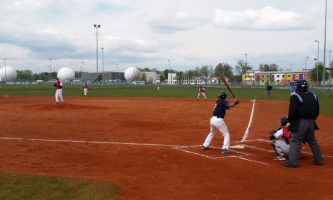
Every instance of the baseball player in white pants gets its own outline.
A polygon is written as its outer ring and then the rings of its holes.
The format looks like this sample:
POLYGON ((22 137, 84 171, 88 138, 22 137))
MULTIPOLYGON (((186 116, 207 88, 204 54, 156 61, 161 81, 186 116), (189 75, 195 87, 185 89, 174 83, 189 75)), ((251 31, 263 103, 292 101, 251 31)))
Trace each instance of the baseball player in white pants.
POLYGON ((212 116, 210 120, 210 131, 206 138, 204 144, 203 142, 203 146, 208 147, 210 144, 215 134, 216 130, 216 129, 221 133, 224 138, 224 141, 221 149, 227 149, 228 151, 230 144, 230 135, 227 127, 223 119, 224 118, 219 118, 215 116, 212 116))
POLYGON ((223 119, 224 118, 226 114, 226 110, 231 108, 238 104, 239 100, 235 98, 230 104, 226 101, 227 94, 225 92, 221 92, 218 96, 218 100, 216 102, 215 107, 213 113, 213 115, 210 120, 210 131, 205 140, 201 148, 201 149, 206 150, 208 149, 211 142, 215 134, 216 130, 217 130, 223 135, 224 139, 224 141, 221 149, 221 153, 224 154, 228 154, 230 153, 229 149, 230 143, 230 135, 227 127, 223 119))
POLYGON ((54 86, 56 89, 55 96, 56 104, 61 103, 62 105, 63 101, 63 97, 62 90, 63 85, 61 81, 60 82, 59 78, 57 78, 55 84, 54 82, 54 86))

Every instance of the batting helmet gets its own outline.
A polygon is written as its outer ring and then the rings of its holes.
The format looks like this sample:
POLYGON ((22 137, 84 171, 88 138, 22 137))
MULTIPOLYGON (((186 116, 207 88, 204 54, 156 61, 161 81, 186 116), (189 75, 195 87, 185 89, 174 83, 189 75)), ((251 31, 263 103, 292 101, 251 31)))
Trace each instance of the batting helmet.
POLYGON ((286 125, 289 121, 288 122, 288 117, 284 116, 280 119, 281 128, 282 127, 286 126, 286 125))
POLYGON ((308 90, 309 85, 308 84, 306 80, 300 80, 296 82, 296 90, 300 92, 307 92, 308 90))
POLYGON ((225 99, 227 98, 227 94, 225 92, 221 92, 218 96, 218 98, 225 99))

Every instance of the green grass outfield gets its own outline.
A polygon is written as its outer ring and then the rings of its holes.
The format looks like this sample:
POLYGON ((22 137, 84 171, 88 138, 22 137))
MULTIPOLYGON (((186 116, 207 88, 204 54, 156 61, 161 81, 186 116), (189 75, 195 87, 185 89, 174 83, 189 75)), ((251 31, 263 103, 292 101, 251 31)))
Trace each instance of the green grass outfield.
MULTIPOLYGON (((168 86, 162 85, 160 91, 156 91, 156 86, 151 85, 145 86, 123 85, 118 86, 102 85, 94 85, 90 87, 93 89, 89 91, 89 96, 97 96, 134 97, 160 97, 183 98, 196 98, 197 92, 197 86, 168 86)), ((289 100, 290 96, 289 87, 281 88, 273 88, 270 99, 267 95, 266 89, 262 87, 232 87, 233 92, 240 100, 245 99, 257 99, 261 100, 265 99, 278 100, 289 100)), ((0 96, 53 96, 55 91, 53 85, 44 84, 40 85, 0 85, 0 96)), ((333 90, 324 89, 317 90, 310 87, 310 91, 314 92, 318 96, 320 103, 321 113, 333 117, 333 90)), ((83 96, 83 91, 81 86, 64 85, 63 96, 83 96)), ((231 95, 223 85, 216 86, 206 87, 206 93, 208 98, 216 98, 220 91, 226 91, 230 99, 231 95)))
MULTIPOLYGON (((117 193, 111 182, 100 182, 96 181, 62 178, 34 176, 16 175, 0 173, 0 200, 11 199, 42 200, 73 199, 79 200, 84 199, 94 200, 105 199, 118 199, 117 193)), ((122 86, 99 85, 92 85, 88 95, 90 96, 139 97, 174 98, 196 98, 197 92, 197 86, 166 86, 162 85, 160 91, 156 91, 156 86, 151 85, 145 86, 121 85, 122 86)), ((233 92, 240 100, 244 99, 275 100, 289 100, 290 96, 289 88, 273 88, 271 97, 267 97, 267 91, 262 87, 232 87, 233 92)), ((48 85, 0 85, 0 96, 53 96, 55 91, 53 85, 48 85)), ((323 90, 309 89, 319 97, 321 112, 333 118, 333 90, 323 90)), ((63 92, 64 96, 83 96, 83 90, 81 86, 75 86, 65 85, 63 92)), ((223 85, 216 86, 206 87, 206 91, 207 97, 215 99, 221 90, 227 92, 229 99, 231 95, 223 85)))

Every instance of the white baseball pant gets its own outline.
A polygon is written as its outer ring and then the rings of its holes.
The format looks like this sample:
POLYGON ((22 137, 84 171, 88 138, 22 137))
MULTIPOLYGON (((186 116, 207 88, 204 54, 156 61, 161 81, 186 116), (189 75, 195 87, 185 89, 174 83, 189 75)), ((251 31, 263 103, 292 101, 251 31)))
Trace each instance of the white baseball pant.
POLYGON ((290 145, 285 142, 286 141, 280 140, 273 140, 272 143, 272 145, 278 155, 282 156, 289 153, 289 151, 290 145))
POLYGON ((205 94, 206 93, 203 93, 199 92, 197 96, 197 99, 201 98, 200 97, 201 94, 206 100, 207 98, 205 94))
POLYGON ((88 92, 88 88, 84 88, 84 96, 87 96, 88 92))
POLYGON ((215 134, 216 130, 217 129, 221 134, 224 138, 224 143, 223 141, 222 149, 229 149, 230 143, 230 135, 227 127, 223 119, 224 118, 217 118, 216 116, 212 116, 210 120, 210 131, 206 138, 204 144, 202 145, 208 148, 215 134))
POLYGON ((61 102, 62 104, 63 100, 62 89, 56 89, 55 97, 56 103, 57 103, 61 102))

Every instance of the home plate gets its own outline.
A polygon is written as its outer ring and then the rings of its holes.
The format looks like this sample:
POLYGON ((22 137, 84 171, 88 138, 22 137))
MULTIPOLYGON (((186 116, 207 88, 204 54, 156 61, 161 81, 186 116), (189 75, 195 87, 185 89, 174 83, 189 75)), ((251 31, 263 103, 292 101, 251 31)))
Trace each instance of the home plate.
POLYGON ((232 145, 230 146, 229 147, 229 148, 234 149, 245 149, 245 146, 243 145, 232 145))

